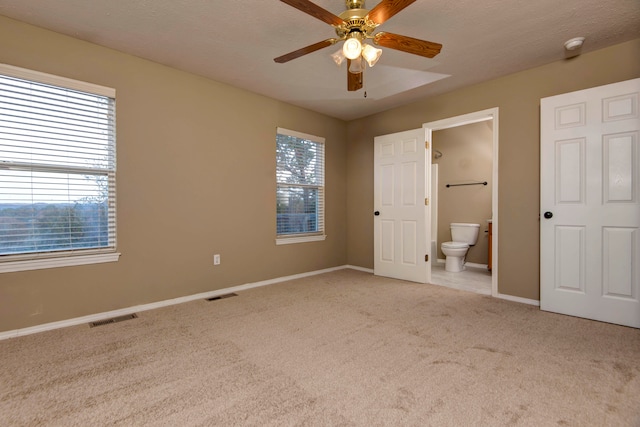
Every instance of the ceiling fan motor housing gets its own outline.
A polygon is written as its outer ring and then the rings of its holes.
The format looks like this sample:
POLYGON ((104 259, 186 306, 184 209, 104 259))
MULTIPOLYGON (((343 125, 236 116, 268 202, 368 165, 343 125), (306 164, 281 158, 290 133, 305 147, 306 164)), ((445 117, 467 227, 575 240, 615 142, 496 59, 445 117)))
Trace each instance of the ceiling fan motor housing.
MULTIPOLYGON (((359 8, 350 8, 342 12, 339 17, 345 22, 339 26, 335 27, 336 33, 341 39, 343 39, 350 34, 355 32, 360 33, 362 39, 367 38, 371 38, 371 34, 378 25, 366 18, 370 10, 357 7, 359 8)), ((364 1, 359 1, 347 0, 347 6, 354 4, 360 6, 364 6, 364 1)))

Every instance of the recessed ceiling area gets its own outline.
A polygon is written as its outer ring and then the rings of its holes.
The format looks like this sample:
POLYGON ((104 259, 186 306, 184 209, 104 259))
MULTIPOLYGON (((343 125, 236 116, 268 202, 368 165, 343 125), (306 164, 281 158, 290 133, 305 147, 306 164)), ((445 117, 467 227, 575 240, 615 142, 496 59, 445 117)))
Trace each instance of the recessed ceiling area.
MULTIPOLYGON (((386 31, 443 44, 442 52, 432 59, 384 48, 378 64, 365 70, 363 90, 348 93, 346 64, 337 67, 330 55, 342 46, 337 44, 282 64, 274 63, 274 58, 300 48, 336 36, 331 26, 278 0, 211 0, 189 1, 163 0, 56 0, 0 0, 1 15, 144 58, 344 120, 356 119, 423 98, 566 58, 564 43, 573 37, 585 37, 582 54, 640 37, 640 2, 636 0, 542 0, 519 2, 508 0, 470 1, 418 0, 381 25, 377 31, 386 31)), ((346 9, 344 0, 314 0, 316 4, 337 15, 346 9)), ((365 8, 372 9, 380 0, 366 0, 365 8)))

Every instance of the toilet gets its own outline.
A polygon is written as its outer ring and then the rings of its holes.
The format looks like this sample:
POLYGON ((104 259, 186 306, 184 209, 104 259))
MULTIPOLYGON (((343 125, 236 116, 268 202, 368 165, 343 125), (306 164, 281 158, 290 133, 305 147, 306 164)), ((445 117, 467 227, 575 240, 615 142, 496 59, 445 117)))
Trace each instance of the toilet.
POLYGON ((445 270, 449 272, 459 272, 464 270, 465 257, 469 247, 475 245, 477 241, 479 232, 480 224, 464 223, 451 223, 450 226, 452 238, 452 242, 442 242, 441 249, 446 257, 445 264, 445 270))

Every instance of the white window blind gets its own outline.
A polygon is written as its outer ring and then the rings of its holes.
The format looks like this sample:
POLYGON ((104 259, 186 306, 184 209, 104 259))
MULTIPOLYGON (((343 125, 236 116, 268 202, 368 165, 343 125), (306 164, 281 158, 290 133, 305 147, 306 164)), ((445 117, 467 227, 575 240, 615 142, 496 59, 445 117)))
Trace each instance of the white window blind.
POLYGON ((298 241, 319 240, 317 239, 304 239, 310 236, 324 236, 324 138, 305 134, 278 127, 276 139, 276 154, 277 166, 276 170, 277 186, 277 237, 282 244, 284 239, 294 239, 288 242, 298 241))
POLYGON ((115 131, 115 90, 0 64, 0 262, 108 252, 115 252, 116 242, 115 176, 116 170, 115 131))

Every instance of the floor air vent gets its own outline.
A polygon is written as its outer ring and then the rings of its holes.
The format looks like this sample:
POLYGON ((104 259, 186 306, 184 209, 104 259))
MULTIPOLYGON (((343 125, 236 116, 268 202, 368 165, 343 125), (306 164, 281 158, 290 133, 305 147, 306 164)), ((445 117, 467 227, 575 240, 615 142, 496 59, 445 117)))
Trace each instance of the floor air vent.
POLYGON ((228 293, 230 294, 226 294, 209 298, 205 299, 208 301, 214 301, 227 298, 234 297, 238 295, 235 293, 228 293))
POLYGON ((88 323, 91 328, 124 321, 133 319, 139 317, 135 314, 128 314, 130 315, 125 315, 108 319, 92 322, 88 323))

